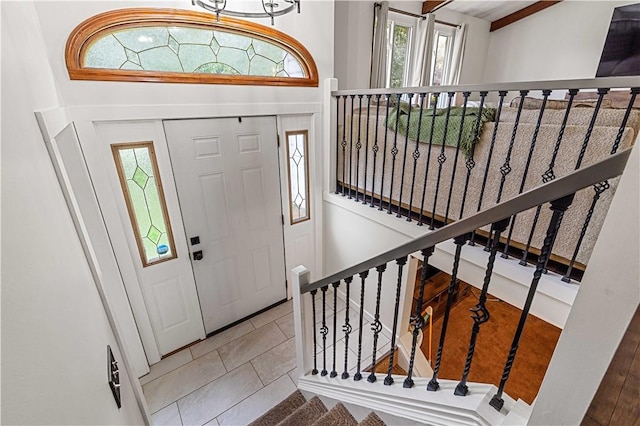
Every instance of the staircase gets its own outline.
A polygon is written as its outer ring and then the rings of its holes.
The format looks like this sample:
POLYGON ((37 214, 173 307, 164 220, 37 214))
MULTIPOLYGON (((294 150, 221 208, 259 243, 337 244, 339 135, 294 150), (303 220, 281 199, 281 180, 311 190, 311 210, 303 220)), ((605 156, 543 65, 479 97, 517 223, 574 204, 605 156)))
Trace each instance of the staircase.
POLYGON ((329 410, 319 398, 315 396, 308 400, 304 396, 300 391, 296 391, 259 418, 250 424, 250 426, 332 426, 336 425, 343 426, 382 426, 386 425, 373 411, 359 423, 342 403, 338 403, 329 410))

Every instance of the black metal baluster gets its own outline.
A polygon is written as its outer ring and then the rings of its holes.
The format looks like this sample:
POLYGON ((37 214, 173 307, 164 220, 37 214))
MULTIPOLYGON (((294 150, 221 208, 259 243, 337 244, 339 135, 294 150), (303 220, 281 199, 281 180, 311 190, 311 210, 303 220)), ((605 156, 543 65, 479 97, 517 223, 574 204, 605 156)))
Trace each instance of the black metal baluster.
MULTIPOLYGON (((475 211, 479 212, 482 207, 482 203, 489 171, 498 130, 502 108, 503 107, 504 99, 508 91, 499 91, 499 103, 498 108, 496 114, 492 136, 486 163, 484 175, 478 200, 477 210, 475 211)), ((474 245, 473 244, 475 237, 475 231, 472 235, 470 242, 470 245, 474 245)), ((490 234, 488 239, 490 240, 490 234)))
POLYGON ((529 290, 514 337, 503 372, 497 393, 493 396, 490 402, 491 406, 500 411, 504 404, 502 396, 507 379, 508 380, 513 363, 518 349, 519 343, 536 290, 546 264, 550 256, 556 234, 562 220, 564 213, 573 201, 574 194, 572 194, 551 202, 552 217, 550 221, 541 251, 529 290))
POLYGON ((349 336, 352 331, 352 327, 349 321, 349 312, 350 290, 350 285, 353 279, 352 276, 344 279, 346 284, 345 315, 345 323, 343 326, 343 331, 345 335, 344 341, 345 341, 344 369, 344 370, 341 376, 342 379, 346 379, 349 377, 348 368, 348 354, 349 336))
POLYGON ((434 231, 434 223, 436 212, 437 201, 440 183, 443 164, 446 162, 445 148, 448 129, 448 125, 450 117, 450 113, 453 96, 455 95, 455 92, 448 92, 447 112, 446 113, 444 132, 440 153, 437 159, 439 164, 436 183, 436 186, 430 224, 429 229, 434 231))
MULTIPOLYGON (((376 98, 376 121, 374 137, 374 144, 372 148, 373 154, 373 162, 372 185, 372 191, 371 198, 370 207, 374 207, 375 180, 375 176, 377 159, 377 154, 379 149, 378 142, 378 133, 379 117, 380 99, 381 95, 377 93, 376 98)), ((380 196, 382 199, 382 188, 380 188, 380 196)))
POLYGON ((609 89, 605 88, 602 88, 597 90, 599 96, 598 97, 591 120, 588 127, 575 167, 575 171, 580 168, 589 143, 592 132, 604 97, 608 93, 609 89))
POLYGON ((479 301, 475 308, 470 309, 473 313, 472 318, 474 322, 467 356, 461 381, 455 388, 454 394, 458 396, 465 396, 468 392, 468 388, 466 384, 474 353, 477 337, 480 330, 480 325, 488 321, 490 316, 488 311, 485 305, 487 297, 488 289, 490 282, 501 233, 505 230, 509 223, 509 218, 507 218, 492 224, 493 237, 491 241, 490 253, 485 276, 481 293, 479 297, 479 301))
POLYGON ((426 390, 435 391, 439 389, 438 377, 442 356, 450 313, 453 303, 454 293, 457 280, 457 273, 458 271, 462 248, 471 237, 471 232, 454 238, 454 243, 456 247, 450 283, 448 289, 447 299, 439 343, 436 359, 433 371, 433 376, 429 383, 426 390))
MULTIPOLYGON (((500 203, 507 175, 513 170, 510 165, 510 161, 521 114, 525 100, 525 98, 529 91, 527 90, 520 90, 520 101, 515 120, 511 137, 506 156, 503 164, 500 168, 501 178, 498 191, 496 203, 500 203)), ((484 250, 489 252, 490 248, 491 239, 489 238, 484 250)))
MULTIPOLYGON (((541 175, 543 183, 550 182, 556 178, 554 171, 556 159, 561 145, 568 120, 574 98, 577 94, 579 90, 577 89, 568 89, 569 97, 567 106, 554 148, 547 170, 541 175)), ((523 266, 527 265, 527 259, 541 210, 542 205, 539 205, 536 210, 531 229, 528 237, 526 246, 519 264, 523 266)))
POLYGON ((358 131, 357 136, 356 151, 356 166, 355 175, 356 173, 355 182, 355 201, 358 202, 359 200, 359 168, 360 152, 362 147, 361 138, 361 131, 362 125, 361 121, 362 113, 362 101, 363 95, 358 95, 359 100, 358 131))
POLYGON ((465 163, 467 171, 460 212, 459 219, 462 219, 463 216, 471 173, 476 164, 474 158, 475 147, 477 142, 483 110, 485 99, 488 93, 489 92, 484 91, 480 93, 480 103, 475 128, 474 137, 471 148, 469 156, 465 163))
MULTIPOLYGON (((339 103, 340 97, 339 94, 336 98, 336 123, 335 121, 336 129, 336 166, 335 175, 336 185, 335 194, 339 193, 338 187, 339 179, 338 163, 340 146, 339 131, 339 103)), ((343 123, 343 129, 345 124, 343 123)))
POLYGON ((368 275, 369 271, 364 271, 359 274, 361 281, 360 305, 359 318, 359 333, 358 340, 357 363, 357 370, 354 376, 354 380, 357 381, 362 380, 361 369, 362 337, 363 331, 362 332, 363 325, 364 307, 365 282, 368 275))
POLYGON ((395 167, 396 157, 398 153, 397 145, 398 127, 400 119, 400 101, 401 97, 398 93, 397 97, 396 120, 394 134, 394 141, 393 146, 391 150, 392 157, 392 163, 391 176, 389 198, 389 202, 387 214, 392 214, 393 198, 393 187, 395 171, 395 167))
MULTIPOLYGON (((378 210, 382 211, 383 209, 382 205, 383 201, 383 196, 384 180, 386 160, 387 149, 388 131, 385 130, 384 137, 383 153, 382 166, 381 170, 382 170, 381 182, 380 191, 380 201, 378 210)), ((390 102, 391 94, 386 94, 386 105, 385 122, 385 126, 387 125, 389 118, 389 114, 390 102)))
MULTIPOLYGON (((366 128, 365 151, 364 174, 364 180, 363 197, 362 204, 367 204, 366 198, 367 196, 367 182, 368 160, 369 138, 369 131, 370 109, 371 96, 370 93, 367 97, 367 113, 366 128)), ((373 197, 373 189, 372 191, 372 199, 373 197)), ((373 188, 373 182, 372 185, 373 188)))
POLYGON ((386 385, 390 385, 394 383, 392 375, 392 371, 394 359, 395 345, 396 339, 398 318, 401 288, 402 284, 402 275, 404 266, 407 261, 407 255, 396 260, 398 267, 398 273, 396 293, 396 297, 394 313, 394 317, 390 348, 391 352, 390 353, 389 363, 387 376, 385 377, 384 384, 386 385))
MULTIPOLYGON (((406 220, 410 222, 412 221, 411 216, 412 212, 414 191, 415 183, 415 179, 417 168, 417 162, 420 156, 419 148, 421 129, 424 104, 425 93, 420 93, 420 105, 418 125, 417 131, 416 144, 413 154, 414 163, 413 164, 413 171, 411 183, 411 189, 409 207, 409 213, 406 220)), ((419 221, 417 225, 420 225, 419 221)))
POLYGON ((418 226, 423 226, 423 220, 424 204, 425 200, 427 183, 429 170, 429 165, 431 156, 435 119, 437 112, 437 105, 440 93, 435 93, 431 95, 433 97, 432 102, 433 102, 432 117, 427 155, 425 170, 425 175, 423 184, 421 206, 419 218, 418 222, 418 226))
POLYGON ((312 310, 313 332, 313 364, 312 375, 318 375, 317 362, 317 337, 316 314, 316 299, 317 289, 315 289, 310 292, 312 297, 312 310))
POLYGON ((321 332, 323 340, 323 368, 321 372, 321 376, 326 376, 328 372, 327 373, 326 366, 326 336, 328 333, 328 329, 326 325, 326 292, 329 286, 325 286, 321 288, 322 294, 322 321, 321 332))
POLYGON ((350 121, 351 119, 350 135, 349 148, 350 152, 349 159, 349 177, 348 198, 350 199, 352 198, 351 194, 352 188, 352 180, 353 164, 352 160, 353 150, 353 133, 354 111, 354 101, 355 95, 350 95, 351 99, 351 114, 350 121))
POLYGON ((421 274, 419 295, 414 316, 411 319, 411 324, 413 327, 411 352, 407 376, 403 384, 403 388, 412 388, 414 384, 412 377, 418 336, 425 323, 422 311, 425 284, 428 272, 428 260, 435 250, 433 246, 421 251, 423 258, 422 272, 421 274))
MULTIPOLYGON (((573 269, 578 253, 592 217, 596 205, 602 193, 610 188, 610 184, 606 180, 593 186, 594 194, 591 204, 584 221, 578 241, 575 248, 570 262, 567 269, 561 281, 567 282, 571 281, 570 275, 573 269)), ((616 153, 622 138, 629 116, 637 95, 640 91, 640 88, 635 88, 631 90, 631 97, 620 127, 610 153, 612 155, 616 153)))
POLYGON ((332 283, 333 291, 333 311, 334 309, 333 316, 333 359, 332 370, 329 377, 333 378, 337 376, 336 365, 336 348, 337 326, 337 289, 340 284, 339 280, 338 282, 332 283))
POLYGON ((347 99, 347 95, 343 95, 343 132, 341 145, 342 147, 342 157, 343 161, 342 180, 342 194, 343 198, 346 194, 345 192, 346 178, 346 148, 347 144, 346 137, 346 113, 347 105, 346 107, 347 99))
POLYGON ((382 276, 386 269, 386 263, 377 267, 376 270, 378 273, 378 282, 376 300, 376 307, 373 324, 371 324, 371 329, 374 333, 373 340, 372 367, 372 370, 370 374, 367 379, 369 383, 374 383, 377 379, 375 372, 376 363, 377 357, 377 348, 378 336, 382 329, 382 325, 379 319, 380 315, 381 285, 382 287, 382 276))
POLYGON ((464 120, 466 115, 468 99, 470 95, 470 92, 463 92, 464 101, 458 137, 452 170, 452 174, 451 178, 450 185, 445 214, 444 225, 448 224, 449 213, 451 202, 451 198, 453 190, 457 167, 457 163, 459 155, 460 149, 460 145, 462 138, 464 120))
MULTIPOLYGON (((537 139, 548 97, 551 93, 551 90, 543 90, 543 97, 539 115, 536 124, 532 138, 524 171, 520 185, 518 194, 521 194, 524 190, 525 185, 533 153, 536 145, 537 139)), ((502 258, 508 258, 508 252, 514 227, 516 222, 517 214, 514 214, 512 217, 508 234, 504 249, 501 255, 502 258)))
MULTIPOLYGON (((403 190, 404 188, 404 180, 408 147, 408 144, 411 114, 412 106, 411 108, 412 100, 414 94, 409 92, 408 97, 409 101, 408 101, 407 124, 405 139, 403 158, 401 177, 400 192, 398 203, 398 208, 396 217, 400 218, 402 216, 400 212, 401 211, 403 190)), ((411 212, 409 211, 408 217, 410 218, 411 212)))

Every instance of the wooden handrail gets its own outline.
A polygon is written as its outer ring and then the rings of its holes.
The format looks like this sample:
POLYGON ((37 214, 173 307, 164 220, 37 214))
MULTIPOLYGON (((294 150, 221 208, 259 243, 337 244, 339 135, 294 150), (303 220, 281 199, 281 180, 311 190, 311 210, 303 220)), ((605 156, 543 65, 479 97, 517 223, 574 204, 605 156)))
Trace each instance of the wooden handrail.
POLYGON ((434 246, 439 243, 485 226, 547 202, 555 200, 587 187, 622 174, 631 150, 629 148, 603 160, 573 172, 565 176, 541 185, 510 199, 462 220, 452 223, 424 236, 418 238, 339 272, 301 287, 301 293, 308 292, 352 276, 413 253, 419 250, 434 246))

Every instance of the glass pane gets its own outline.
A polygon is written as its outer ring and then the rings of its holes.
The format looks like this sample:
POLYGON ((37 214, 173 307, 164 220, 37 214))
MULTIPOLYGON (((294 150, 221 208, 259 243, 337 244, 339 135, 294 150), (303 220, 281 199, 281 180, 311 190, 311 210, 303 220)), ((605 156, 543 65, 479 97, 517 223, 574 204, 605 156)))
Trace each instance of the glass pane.
POLYGON ((133 226, 143 265, 146 266, 161 261, 175 258, 175 248, 166 213, 165 202, 157 174, 157 166, 151 143, 139 143, 124 145, 114 145, 113 150, 118 172, 122 184, 128 211, 133 226))
POLYGON ((448 44, 449 42, 450 36, 444 35, 438 33, 437 37, 437 41, 434 47, 433 58, 434 56, 434 67, 432 77, 432 85, 442 85, 445 69, 446 57, 448 44))
POLYGON ((405 86, 405 70, 407 59, 407 51, 410 29, 411 28, 395 24, 393 27, 392 42, 391 70, 390 75, 390 87, 401 87, 405 86))
POLYGON ((93 68, 156 71, 187 73, 230 74, 254 76, 263 76, 304 77, 304 68, 297 58, 278 46, 257 38, 218 30, 214 31, 200 28, 173 26, 158 26, 125 29, 106 34, 92 43, 85 52, 83 66, 93 68))
POLYGON ((310 213, 308 207, 308 201, 309 191, 307 183, 308 179, 307 135, 307 131, 299 132, 287 132, 286 136, 287 142, 287 152, 289 168, 288 172, 289 180, 289 194, 290 216, 292 224, 306 220, 310 218, 310 213))

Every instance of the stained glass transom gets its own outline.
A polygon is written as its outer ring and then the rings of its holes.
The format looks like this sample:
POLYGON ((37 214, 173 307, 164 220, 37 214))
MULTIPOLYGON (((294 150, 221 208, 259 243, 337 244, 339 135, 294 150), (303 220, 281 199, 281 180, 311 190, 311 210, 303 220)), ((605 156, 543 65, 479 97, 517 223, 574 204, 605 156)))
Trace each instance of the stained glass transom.
POLYGON ((128 28, 106 33, 96 40, 86 49, 82 66, 86 68, 113 69, 189 73, 301 78, 305 76, 302 64, 294 55, 280 47, 255 37, 229 32, 182 26, 154 26, 152 27, 128 28))
POLYGON ((164 197, 159 179, 155 157, 151 143, 114 145, 113 150, 115 161, 125 197, 127 206, 134 230, 137 243, 144 266, 170 259, 175 258, 175 247, 168 220, 164 197))
POLYGON ((310 219, 310 215, 308 205, 309 192, 308 183, 308 152, 307 131, 302 131, 298 132, 287 132, 286 136, 287 142, 287 151, 289 170, 289 199, 291 224, 293 224, 310 219))

